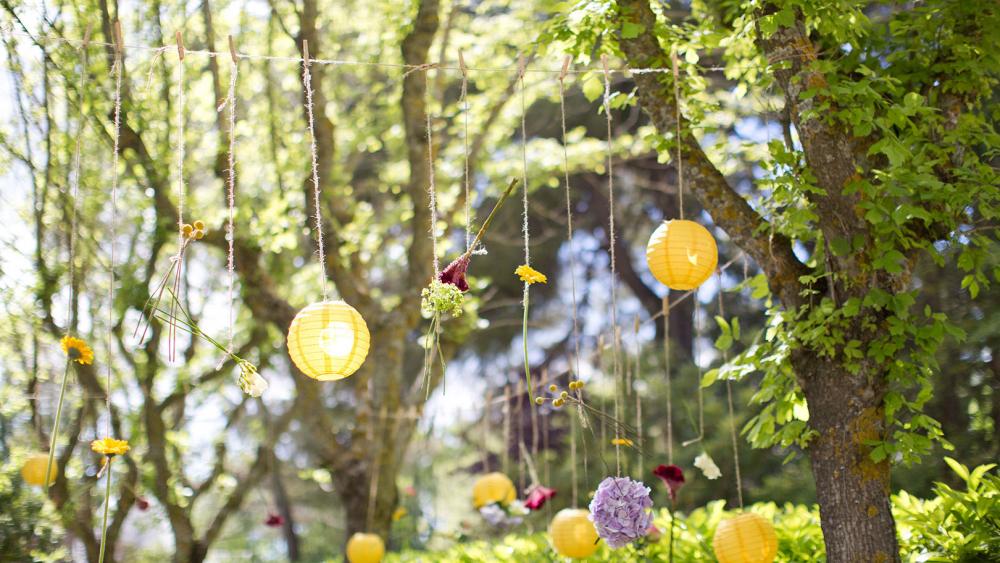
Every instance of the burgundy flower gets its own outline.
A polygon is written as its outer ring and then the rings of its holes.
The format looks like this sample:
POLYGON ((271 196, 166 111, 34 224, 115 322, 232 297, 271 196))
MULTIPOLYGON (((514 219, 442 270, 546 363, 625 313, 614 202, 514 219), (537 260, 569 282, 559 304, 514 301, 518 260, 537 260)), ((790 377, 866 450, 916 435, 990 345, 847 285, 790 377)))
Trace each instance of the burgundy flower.
POLYGON ((269 513, 264 523, 266 526, 274 528, 281 527, 285 521, 281 515, 274 513, 269 513))
POLYGON ((531 488, 523 505, 530 510, 538 510, 542 508, 547 501, 556 495, 556 490, 546 487, 540 485, 536 485, 531 488))
POLYGON ((470 263, 471 255, 464 254, 452 262, 438 275, 438 281, 445 283, 454 285, 464 292, 469 291, 469 285, 465 276, 470 263))
POLYGON ((136 499, 136 505, 140 511, 145 511, 149 509, 150 504, 148 500, 143 497, 139 496, 136 499))
POLYGON ((681 487, 685 481, 682 469, 676 465, 665 465, 661 464, 653 470, 653 474, 661 479, 668 488, 670 496, 672 502, 676 500, 676 493, 681 487))

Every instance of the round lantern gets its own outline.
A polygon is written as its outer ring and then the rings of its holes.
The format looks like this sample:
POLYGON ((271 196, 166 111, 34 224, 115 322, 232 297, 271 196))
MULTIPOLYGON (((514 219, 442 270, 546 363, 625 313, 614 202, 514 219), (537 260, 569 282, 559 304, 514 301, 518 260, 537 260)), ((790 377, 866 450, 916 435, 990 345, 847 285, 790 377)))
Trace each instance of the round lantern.
POLYGON ((516 499, 516 490, 511 480, 504 474, 498 472, 494 472, 482 476, 477 479, 473 486, 473 504, 476 509, 494 503, 506 504, 512 502, 516 499))
POLYGON ((589 511, 581 509, 571 509, 567 508, 558 512, 551 522, 549 528, 549 533, 553 547, 558 554, 564 557, 575 558, 585 558, 591 556, 598 548, 598 534, 593 524, 589 519, 589 511))
POLYGON ((753 513, 744 513, 735 517, 724 520, 717 527, 713 541, 713 549, 720 563, 771 563, 777 555, 777 540, 775 532, 771 524, 765 518, 753 513))
MULTIPOLYGON (((22 467, 21 472, 22 477, 27 484, 34 486, 46 486, 45 475, 48 462, 48 454, 36 453, 29 456, 22 467)), ((56 480, 58 473, 58 468, 54 462, 49 475, 48 485, 52 483, 56 480)))
POLYGON ((663 222, 652 234, 647 245, 647 263, 654 276, 662 283, 672 289, 679 290, 690 290, 699 286, 712 275, 718 263, 718 252, 716 242, 708 230, 696 222, 685 220, 672 220, 663 222))
POLYGON ((349 540, 347 544, 346 551, 347 558, 350 563, 379 563, 383 558, 385 551, 384 544, 382 540, 377 534, 358 533, 354 534, 349 540))
POLYGON ((370 336, 366 323, 358 311, 343 301, 327 301, 310 305, 300 311, 293 320, 288 331, 287 344, 292 361, 307 376, 320 380, 339 380, 352 375, 363 363, 369 350, 370 336))

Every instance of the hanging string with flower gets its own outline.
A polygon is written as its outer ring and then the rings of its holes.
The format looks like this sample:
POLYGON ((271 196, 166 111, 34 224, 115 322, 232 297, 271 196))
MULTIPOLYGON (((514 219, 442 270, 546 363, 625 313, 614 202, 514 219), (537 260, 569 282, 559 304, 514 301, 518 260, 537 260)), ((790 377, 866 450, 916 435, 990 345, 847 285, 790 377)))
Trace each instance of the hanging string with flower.
POLYGON ((450 263, 433 278, 429 285, 422 290, 422 311, 431 321, 423 343, 425 351, 423 369, 425 388, 425 394, 429 396, 431 377, 435 360, 439 360, 443 376, 446 367, 440 346, 441 321, 446 317, 457 318, 464 313, 464 295, 470 287, 466 276, 473 254, 483 252, 475 250, 483 238, 498 211, 518 184, 519 179, 513 179, 501 195, 464 253, 450 263))

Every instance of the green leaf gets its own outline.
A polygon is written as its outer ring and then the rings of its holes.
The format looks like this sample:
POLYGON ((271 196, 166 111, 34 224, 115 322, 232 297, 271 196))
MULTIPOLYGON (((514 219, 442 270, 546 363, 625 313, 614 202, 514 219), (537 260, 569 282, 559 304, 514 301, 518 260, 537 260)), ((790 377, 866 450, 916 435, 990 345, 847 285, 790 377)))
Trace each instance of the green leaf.
POLYGON ((638 37, 645 29, 643 25, 627 21, 623 23, 621 32, 622 38, 627 39, 632 39, 638 37))
POLYGON ((702 388, 707 388, 711 386, 717 379, 719 373, 719 369, 711 369, 702 376, 701 385, 702 388))
POLYGON ((968 481, 970 476, 968 468, 955 460, 949 457, 945 456, 944 461, 950 466, 953 471, 961 477, 964 481, 968 481))

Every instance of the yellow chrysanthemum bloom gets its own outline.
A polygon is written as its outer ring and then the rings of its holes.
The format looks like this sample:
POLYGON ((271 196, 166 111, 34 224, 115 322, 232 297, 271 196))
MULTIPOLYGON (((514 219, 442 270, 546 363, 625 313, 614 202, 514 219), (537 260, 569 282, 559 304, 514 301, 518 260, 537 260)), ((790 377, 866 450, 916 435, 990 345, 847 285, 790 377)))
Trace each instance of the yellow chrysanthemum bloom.
POLYGON ((92 364, 94 357, 94 353, 87 343, 81 339, 69 336, 65 336, 60 340, 60 344, 63 351, 71 360, 83 365, 87 365, 92 364))
POLYGON ((630 447, 634 445, 631 439, 625 438, 616 438, 611 441, 612 445, 619 446, 623 446, 630 447))
POLYGON ((119 440, 109 437, 92 441, 91 448, 94 452, 107 456, 122 455, 128 452, 130 448, 127 440, 119 440))
POLYGON ((547 276, 541 273, 527 265, 519 265, 515 271, 515 274, 519 277, 521 281, 528 283, 530 285, 536 283, 547 283, 547 276))

